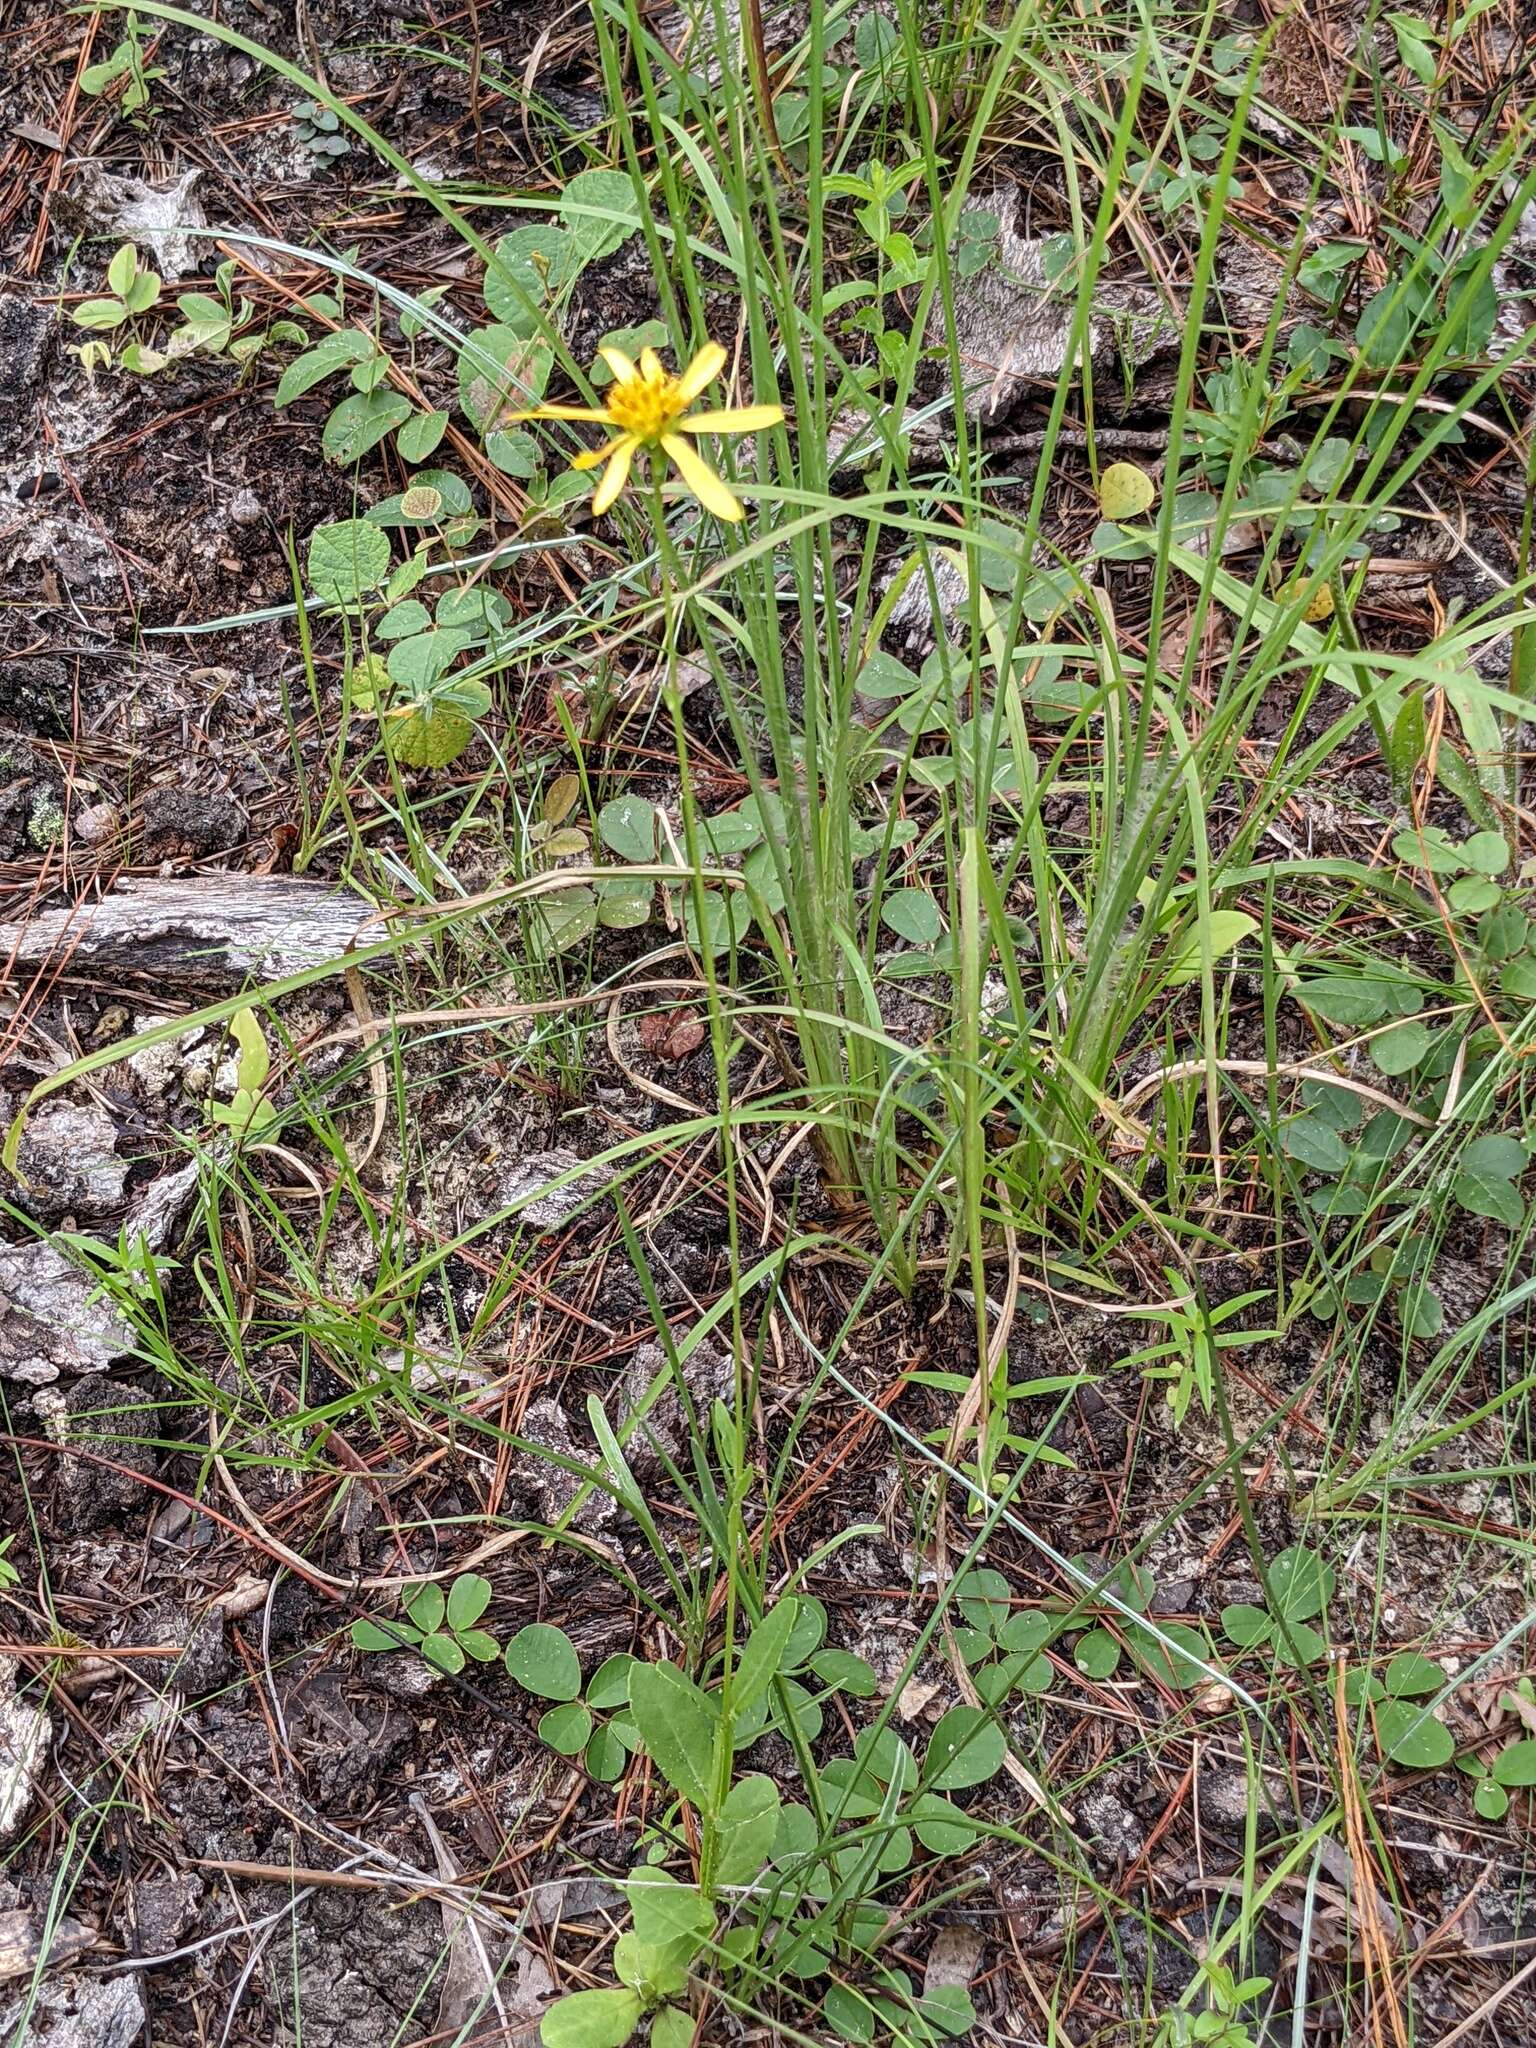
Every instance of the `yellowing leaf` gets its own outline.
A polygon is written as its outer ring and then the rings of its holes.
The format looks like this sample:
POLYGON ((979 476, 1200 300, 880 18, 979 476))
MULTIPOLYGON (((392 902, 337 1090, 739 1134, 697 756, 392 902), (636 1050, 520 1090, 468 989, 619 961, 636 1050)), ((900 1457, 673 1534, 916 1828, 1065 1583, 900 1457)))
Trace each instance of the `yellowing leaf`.
POLYGON ((1156 498, 1156 486, 1148 473, 1133 463, 1120 462, 1112 465, 1102 472, 1099 481, 1099 501, 1102 515, 1111 522, 1136 518, 1147 511, 1156 498))
POLYGON ((545 793, 542 809, 545 820, 552 824, 559 824, 569 815, 579 797, 581 786, 579 777, 573 773, 565 773, 554 778, 545 793))
POLYGON ((465 750, 473 738, 473 727, 470 721, 450 707, 433 704, 429 701, 402 711, 385 728, 387 744, 394 757, 407 766, 428 768, 446 766, 465 750))
MULTIPOLYGON (((1257 921, 1250 915, 1237 911, 1218 909, 1211 913, 1206 931, 1213 962, 1220 959, 1245 942, 1258 928, 1257 921)), ((1183 985, 1199 977, 1203 955, 1201 930, 1198 925, 1179 937, 1170 951, 1166 965, 1165 980, 1168 986, 1183 985)))
POLYGON ((249 1008, 237 1012, 230 1018, 230 1032, 238 1047, 236 1074, 238 1087, 254 1095, 262 1088, 270 1069, 270 1054, 260 1026, 249 1008))
POLYGON ((385 660, 377 654, 368 654, 354 663, 351 679, 351 702, 354 709, 363 712, 374 710, 389 687, 390 681, 385 660))
POLYGON ((578 828, 564 827, 553 831, 544 843, 542 851, 551 860, 586 854, 589 850, 589 842, 585 833, 578 828))
POLYGON ((401 495, 400 508, 401 514, 412 520, 433 520, 441 510, 444 502, 442 493, 432 486, 416 485, 409 488, 401 495))

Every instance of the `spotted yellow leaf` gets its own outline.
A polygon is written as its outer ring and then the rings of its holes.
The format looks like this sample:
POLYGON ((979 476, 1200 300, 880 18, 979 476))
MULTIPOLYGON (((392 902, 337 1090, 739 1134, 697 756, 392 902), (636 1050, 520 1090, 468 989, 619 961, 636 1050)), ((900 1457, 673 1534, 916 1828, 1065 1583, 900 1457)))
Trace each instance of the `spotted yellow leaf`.
POLYGON ((1152 478, 1136 464, 1121 462, 1110 466, 1101 473, 1099 483, 1100 509, 1105 519, 1115 522, 1137 518, 1148 510, 1156 496, 1156 487, 1152 478))
POLYGON ((363 712, 375 710, 389 687, 390 680, 385 662, 381 656, 368 654, 355 662, 352 672, 351 702, 354 709, 363 712))

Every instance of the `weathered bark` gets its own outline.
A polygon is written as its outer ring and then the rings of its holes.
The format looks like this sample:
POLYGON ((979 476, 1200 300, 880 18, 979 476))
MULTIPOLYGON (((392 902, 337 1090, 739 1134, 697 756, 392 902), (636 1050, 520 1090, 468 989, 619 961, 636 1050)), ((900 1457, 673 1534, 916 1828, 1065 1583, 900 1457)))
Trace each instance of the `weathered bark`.
MULTIPOLYGON (((102 900, 37 913, 23 923, 0 925, 0 978, 10 967, 96 974, 104 970, 172 981, 174 987, 237 988, 250 981, 273 981, 341 957, 356 942, 374 907, 354 892, 282 875, 210 874, 187 879, 125 878, 102 900)), ((384 936, 378 927, 361 942, 384 936)))

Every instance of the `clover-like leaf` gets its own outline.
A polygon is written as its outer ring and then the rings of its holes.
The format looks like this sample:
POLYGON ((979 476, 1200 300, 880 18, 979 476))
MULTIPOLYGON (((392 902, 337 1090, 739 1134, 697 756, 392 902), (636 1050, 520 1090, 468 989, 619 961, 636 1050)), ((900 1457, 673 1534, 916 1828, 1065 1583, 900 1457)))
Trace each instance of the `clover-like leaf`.
POLYGON ((429 1582, 408 1591, 404 1597, 405 1609, 412 1622, 424 1632, 430 1634, 441 1626, 446 1610, 446 1600, 440 1585, 429 1582))
POLYGON ((597 821, 599 835, 603 843, 623 860, 641 864, 654 863, 657 857, 657 816, 655 806, 644 798, 626 795, 611 800, 600 809, 597 821))
POLYGON ((591 1777, 601 1783, 615 1783, 621 1778, 627 1765, 629 1753, 610 1724, 596 1726, 587 1745, 583 1758, 584 1766, 591 1777))
POLYGON ((891 892, 881 905, 881 920, 890 930, 914 944, 924 946, 934 944, 943 934, 943 918, 937 902, 926 889, 906 887, 891 892))
POLYGON ((1373 1038, 1370 1043, 1371 1058, 1381 1072, 1389 1076, 1397 1076, 1408 1072, 1422 1063, 1433 1048, 1434 1040, 1428 1027, 1417 1020, 1408 1020, 1391 1027, 1373 1038))
POLYGON ((505 1661, 508 1672, 526 1690, 540 1697, 559 1702, 573 1701, 581 1691, 580 1665, 574 1647, 563 1630, 546 1623, 532 1623, 520 1630, 507 1645, 505 1661))
POLYGON ((1436 1769, 1448 1762, 1454 1754, 1455 1744, 1450 1731, 1423 1706, 1389 1700, 1375 1708, 1378 1740, 1385 1756, 1409 1769, 1436 1769))
POLYGON ((1237 1603, 1223 1608, 1221 1615, 1222 1628, 1229 1640, 1244 1648, 1256 1648, 1268 1639, 1273 1626, 1271 1616, 1262 1608, 1244 1603, 1237 1603))
POLYGON ((395 1650, 411 1646, 418 1640, 419 1632, 406 1623, 396 1623, 389 1630, 365 1618, 359 1618, 351 1625, 350 1638, 355 1648, 369 1653, 395 1650))
POLYGON ((1391 1698, 1400 1699, 1434 1693, 1444 1684, 1444 1672, 1433 1660, 1417 1652, 1401 1652, 1390 1659, 1384 1675, 1384 1690, 1391 1698))
POLYGON ((597 902, 592 889, 583 883, 543 895, 528 907, 535 947, 546 958, 576 946, 591 935, 598 921, 597 902))
POLYGON ((1269 1566, 1269 1584, 1275 1611, 1288 1620, 1306 1620, 1322 1612, 1332 1597, 1336 1581, 1334 1569, 1313 1552, 1295 1545, 1279 1553, 1269 1566))
POLYGON ((1492 1777, 1479 1781, 1474 1790, 1473 1797, 1474 1809, 1480 1818, 1496 1823, 1506 1817, 1510 1804, 1507 1790, 1492 1777))
POLYGON ((460 1634, 480 1620, 492 1597, 492 1587, 489 1580, 473 1572, 462 1573, 453 1581, 448 1595, 446 1613, 449 1628, 456 1634, 460 1634))
POLYGON ((949 1709, 939 1720, 930 1739, 923 1771, 929 1787, 941 1791, 963 1789, 989 1781, 1002 1766, 1007 1752, 1005 1738, 993 1718, 980 1708, 963 1705, 949 1709))
POLYGON ((568 1757, 574 1757, 582 1752, 593 1731, 593 1717, 587 1705, 573 1699, 548 1709, 540 1718, 538 1728, 540 1739, 557 1752, 568 1757))
POLYGON ((1317 1115, 1308 1114, 1292 1119, 1281 1127, 1280 1136, 1282 1151, 1302 1165, 1326 1174, 1343 1174, 1350 1162, 1350 1151, 1342 1136, 1333 1126, 1317 1115))
POLYGON ((1525 1788, 1536 1786, 1536 1739, 1522 1738, 1506 1746, 1493 1761, 1492 1777, 1501 1786, 1508 1788, 1525 1788))

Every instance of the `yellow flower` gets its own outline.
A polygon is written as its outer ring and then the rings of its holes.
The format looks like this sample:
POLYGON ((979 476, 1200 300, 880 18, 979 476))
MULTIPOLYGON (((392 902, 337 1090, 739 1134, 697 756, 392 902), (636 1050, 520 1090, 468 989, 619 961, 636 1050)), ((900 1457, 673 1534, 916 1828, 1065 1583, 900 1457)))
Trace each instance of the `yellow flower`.
POLYGON ((519 420, 550 419, 596 422, 617 430, 617 437, 598 449, 583 451, 573 458, 572 467, 581 471, 607 463, 591 502, 594 516, 608 511, 625 487, 637 449, 660 449, 677 468, 685 485, 709 512, 726 521, 740 521, 744 515, 742 504, 684 436, 706 433, 738 434, 763 430, 783 421, 782 408, 773 404, 690 413, 688 407, 719 374, 726 361, 726 351, 716 343, 705 344, 679 376, 666 371, 652 348, 643 349, 638 365, 618 349, 604 346, 598 351, 614 377, 605 405, 599 409, 545 404, 514 416, 519 420))

